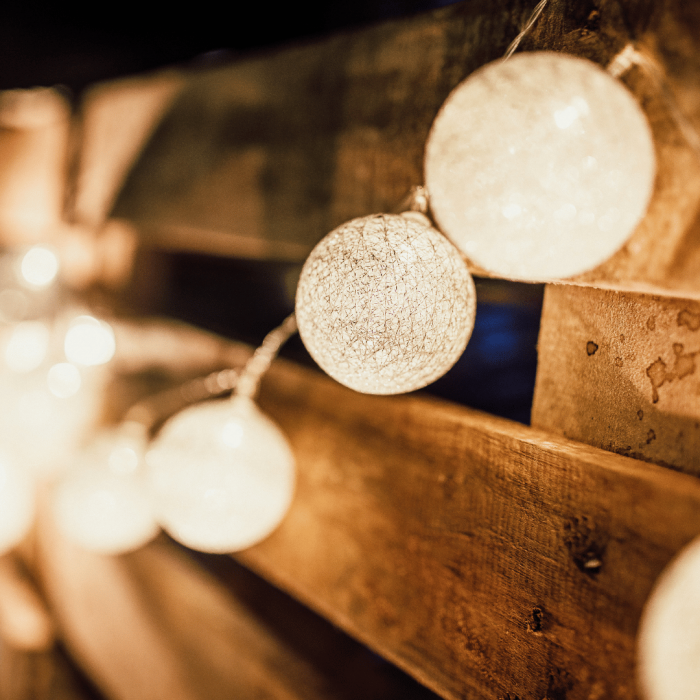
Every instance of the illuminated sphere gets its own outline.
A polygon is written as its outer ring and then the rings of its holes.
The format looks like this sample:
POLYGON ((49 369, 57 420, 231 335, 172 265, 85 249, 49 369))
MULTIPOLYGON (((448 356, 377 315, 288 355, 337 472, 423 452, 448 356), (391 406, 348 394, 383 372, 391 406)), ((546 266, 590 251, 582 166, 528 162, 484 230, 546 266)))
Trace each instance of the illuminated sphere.
POLYGON ((20 542, 28 531, 33 521, 34 513, 34 495, 33 486, 29 478, 19 469, 14 461, 7 455, 3 453, 0 457, 0 554, 3 554, 20 542))
POLYGON ((638 639, 638 666, 639 678, 645 697, 649 700, 686 700, 700 697, 700 537, 683 550, 661 575, 645 607, 641 620, 638 639))
POLYGON ((442 231, 477 265, 502 277, 524 280, 543 280, 569 277, 598 266, 624 245, 646 212, 655 179, 655 153, 649 125, 634 96, 617 80, 589 60, 548 52, 521 53, 506 61, 493 62, 473 73, 451 93, 435 120, 426 146, 425 175, 432 211, 442 231))
POLYGON ((244 549, 264 539, 280 524, 291 503, 295 480, 294 458, 284 435, 274 422, 265 416, 249 398, 238 397, 231 401, 212 401, 187 408, 166 423, 147 455, 150 483, 157 513, 161 524, 170 535, 185 545, 197 550, 222 553, 244 549))
POLYGON ((339 382, 357 391, 373 394, 396 394, 419 389, 441 377, 462 355, 472 331, 475 315, 475 289, 465 263, 456 248, 434 228, 405 216, 383 214, 355 219, 333 230, 314 248, 303 267, 296 294, 296 317, 301 338, 312 357, 324 371, 339 382))
POLYGON ((144 444, 126 435, 114 431, 103 433, 81 453, 73 470, 64 476, 55 489, 53 497, 53 511, 56 522, 66 536, 86 549, 104 554, 117 554, 136 549, 150 541, 159 530, 154 514, 143 471, 144 444))

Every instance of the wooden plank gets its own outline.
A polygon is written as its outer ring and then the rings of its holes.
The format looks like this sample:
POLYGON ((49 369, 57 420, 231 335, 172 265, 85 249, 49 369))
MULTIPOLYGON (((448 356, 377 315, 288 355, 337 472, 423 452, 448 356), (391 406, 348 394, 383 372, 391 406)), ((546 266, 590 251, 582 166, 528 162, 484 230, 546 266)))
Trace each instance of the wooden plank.
POLYGON ((218 565, 225 587, 165 537, 138 551, 118 557, 99 556, 85 551, 65 540, 50 519, 45 516, 38 531, 37 564, 64 643, 100 690, 112 700, 224 700, 349 700, 360 697, 370 700, 436 700, 433 694, 388 665, 382 667, 354 641, 248 572, 218 565))
POLYGON ((99 694, 81 674, 60 646, 48 651, 31 653, 13 648, 0 643, 0 697, 5 700, 103 700, 103 696, 99 694))
MULTIPOLYGON (((133 169, 112 212, 142 225, 144 240, 160 246, 208 251, 231 255, 302 260, 312 245, 336 225, 353 217, 396 208, 411 186, 422 183, 423 149, 430 125, 446 96, 469 72, 501 55, 534 5, 523 0, 481 0, 456 4, 428 13, 245 59, 225 67, 193 74, 133 169)), ((647 112, 655 138, 659 165, 656 189, 649 212, 628 244, 601 267, 574 280, 576 284, 660 293, 677 293, 700 298, 700 249, 696 233, 700 214, 700 162, 684 138, 657 83, 637 67, 623 78, 647 112)), ((604 66, 632 39, 656 62, 666 76, 674 102, 692 125, 700 126, 700 59, 695 48, 700 40, 700 6, 675 1, 662 6, 639 0, 586 3, 563 0, 550 4, 521 48, 553 50, 584 56, 604 66)))
POLYGON ((354 393, 313 372, 279 362, 264 381, 261 404, 288 434, 298 460, 299 480, 293 508, 282 526, 265 542, 237 556, 238 560, 289 592, 447 698, 637 698, 634 677, 634 642, 641 609, 657 576, 679 548, 700 532, 700 483, 692 477, 576 443, 537 430, 418 396, 370 397, 354 393))
POLYGON ((99 84, 90 88, 85 94, 76 123, 80 141, 73 174, 73 198, 67 215, 71 221, 95 229, 102 225, 116 198, 130 169, 187 78, 180 71, 170 70, 153 74, 99 84))
POLYGON ((700 390, 696 370, 696 357, 700 349, 700 304, 690 300, 551 285, 546 288, 538 348, 539 362, 532 416, 533 425, 604 449, 700 475, 700 407, 697 400, 700 390))

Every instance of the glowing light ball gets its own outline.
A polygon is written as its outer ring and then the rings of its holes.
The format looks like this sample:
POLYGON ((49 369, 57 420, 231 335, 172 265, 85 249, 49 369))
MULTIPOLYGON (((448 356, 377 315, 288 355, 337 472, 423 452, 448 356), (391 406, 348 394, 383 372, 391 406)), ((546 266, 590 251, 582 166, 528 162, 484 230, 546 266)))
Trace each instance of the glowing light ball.
POLYGON ((56 488, 53 497, 53 511, 56 522, 66 536, 86 549, 105 554, 117 554, 138 548, 150 541, 157 533, 159 528, 154 516, 143 472, 143 458, 145 451, 145 435, 133 435, 121 430, 102 433, 79 457, 75 469, 66 475, 56 488))
POLYGON ((540 52, 519 54, 507 61, 491 63, 473 73, 450 94, 434 122, 425 151, 425 178, 434 215, 441 229, 474 263, 502 277, 524 280, 545 280, 573 276, 600 265, 624 244, 646 212, 655 179, 655 154, 649 125, 637 102, 625 86, 591 61, 560 54, 540 52))
POLYGON ((47 325, 39 321, 26 321, 18 324, 11 331, 4 353, 5 363, 10 370, 17 373, 27 373, 39 367, 46 357, 49 347, 50 331, 47 325))
POLYGON ((0 394, 4 398, 0 405, 0 446, 12 454, 18 463, 38 476, 47 477, 63 470, 88 431, 92 428, 99 413, 102 384, 99 377, 81 377, 76 368, 68 363, 58 363, 50 367, 45 363, 31 372, 22 374, 6 372, 0 374, 0 394))
POLYGON ((686 700, 700 697, 700 537, 682 551, 661 575, 647 603, 641 619, 638 640, 638 675, 647 700, 686 700))
POLYGON ((65 337, 64 350, 67 358, 72 362, 86 366, 95 366, 105 364, 111 360, 114 355, 116 347, 114 332, 108 323, 83 314, 72 321, 65 337))
POLYGON ((22 281, 34 288, 44 288, 49 286, 55 279, 59 270, 59 262, 56 253, 52 250, 43 246, 34 246, 25 253, 21 260, 20 267, 22 281))
POLYGON ((27 533, 32 523, 34 515, 34 495, 32 483, 9 456, 3 453, 0 457, 0 555, 4 553, 19 543, 27 533))
POLYGON ((397 394, 421 388, 443 375, 460 357, 471 334, 475 316, 475 292, 472 279, 460 254, 444 236, 426 223, 406 216, 382 214, 355 219, 333 230, 312 251, 303 268, 296 294, 296 316, 300 335, 307 349, 322 369, 339 382, 357 391, 374 394, 397 394))
POLYGON ((276 424, 264 415, 250 398, 237 397, 232 401, 216 401, 189 407, 167 422, 147 456, 149 479, 160 524, 177 540, 194 549, 211 552, 230 552, 247 548, 267 537, 282 521, 291 503, 295 479, 294 459, 286 439, 276 424))

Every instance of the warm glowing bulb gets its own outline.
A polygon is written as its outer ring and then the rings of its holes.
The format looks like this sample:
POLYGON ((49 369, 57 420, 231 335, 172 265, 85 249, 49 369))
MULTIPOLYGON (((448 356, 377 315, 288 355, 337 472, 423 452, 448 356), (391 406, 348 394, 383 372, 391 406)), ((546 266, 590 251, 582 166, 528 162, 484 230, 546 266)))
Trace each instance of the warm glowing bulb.
POLYGON ((21 261, 20 267, 22 279, 31 286, 40 288, 48 287, 55 279, 58 273, 59 267, 59 263, 57 255, 51 249, 41 246, 35 246, 26 252, 21 261))
POLYGON ((75 387, 70 385, 76 378, 77 367, 63 368, 64 363, 60 363, 48 372, 45 364, 29 374, 4 373, 0 375, 0 394, 4 398, 0 405, 0 445, 12 452, 23 466, 36 473, 46 476, 62 470, 99 414, 100 390, 102 386, 97 377, 85 378, 77 377, 81 385, 76 393, 68 395, 75 387))
POLYGON ((0 454, 0 554, 4 553, 20 542, 30 528, 34 514, 34 494, 31 482, 18 468, 13 460, 5 454, 0 454))
POLYGON ((212 552, 228 552, 247 548, 268 536, 281 522, 291 503, 295 480, 294 459, 285 437, 278 427, 258 409, 252 400, 239 397, 232 401, 210 402, 188 408, 167 422, 147 456, 150 484, 161 524, 175 539, 192 548, 212 552))
POLYGON ((419 219, 384 214, 355 219, 332 231, 312 251, 303 268, 297 289, 296 315, 300 336, 314 360, 334 379, 355 390, 375 394, 395 394, 418 389, 436 380, 452 367, 464 350, 472 330, 475 316, 475 292, 472 279, 460 254, 444 236, 419 219))
POLYGON ((106 554, 115 554, 136 549, 154 537, 158 530, 143 474, 143 456, 145 449, 145 435, 133 435, 122 430, 104 432, 79 456, 75 469, 66 475, 54 492, 53 511, 57 523, 66 536, 86 549, 106 554))
POLYGON ((82 379, 80 373, 77 367, 70 363, 57 363, 50 368, 47 375, 47 385, 51 393, 58 398, 68 398, 75 395, 81 389, 82 379))
POLYGON ((48 350, 50 335, 49 329, 44 323, 37 321, 27 321, 18 324, 12 331, 5 349, 5 361, 10 370, 17 373, 27 373, 39 367, 44 360, 48 350))
POLYGON ((598 266, 619 249, 631 235, 647 209, 655 178, 655 155, 650 127, 634 96, 621 83, 591 61, 561 54, 539 52, 518 54, 507 61, 492 62, 469 76, 446 100, 433 125, 426 147, 425 176, 433 213, 441 229, 476 264, 497 275, 512 279, 541 280, 569 277, 598 266))
POLYGON ((638 640, 638 670, 641 684, 647 700, 685 700, 699 697, 700 673, 700 537, 685 548, 662 574, 645 607, 640 624, 638 640))
POLYGON ((72 362, 86 366, 94 366, 104 364, 111 360, 115 352, 115 337, 112 328, 106 323, 89 316, 80 316, 72 321, 66 334, 64 346, 66 357, 72 362))

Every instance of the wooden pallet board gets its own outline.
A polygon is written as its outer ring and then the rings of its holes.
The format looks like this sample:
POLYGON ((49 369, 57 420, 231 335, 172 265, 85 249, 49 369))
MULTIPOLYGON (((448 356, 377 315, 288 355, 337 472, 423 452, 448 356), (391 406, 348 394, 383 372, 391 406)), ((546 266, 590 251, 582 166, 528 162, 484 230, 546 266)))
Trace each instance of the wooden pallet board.
POLYGON ((591 445, 694 474, 700 475, 700 410, 697 399, 700 391, 696 374, 696 357, 700 349, 700 304, 690 300, 548 284, 546 290, 538 346, 539 360, 532 418, 533 425, 591 445))
POLYGON ((311 371, 279 363, 265 382, 261 404, 288 434, 298 460, 299 482, 293 508, 281 528, 263 543, 236 558, 283 588, 447 698, 637 698, 634 669, 635 634, 642 608, 659 573, 679 549, 700 532, 700 483, 692 477, 563 439, 544 432, 417 396, 377 398, 356 394, 311 371))
MULTIPOLYGON (((476 68, 501 56, 534 5, 518 0, 483 0, 459 3, 431 12, 240 60, 224 67, 196 73, 189 77, 128 176, 111 213, 137 223, 145 244, 162 247, 261 259, 303 260, 312 246, 332 228, 356 216, 397 209, 411 187, 423 183, 423 149, 433 119, 450 91, 476 68)), ((627 244, 605 264, 570 281, 580 285, 699 297, 700 248, 697 235, 700 207, 700 161, 683 135, 664 93, 693 128, 700 128, 700 59, 695 48, 700 40, 700 8, 677 0, 660 5, 639 0, 589 2, 552 0, 520 50, 554 50, 586 57, 604 66, 630 42, 650 56, 665 77, 662 87, 643 69, 633 68, 623 79, 650 118, 659 163, 655 192, 646 217, 627 244)), ((101 106, 104 110, 109 90, 104 90, 101 106)))

